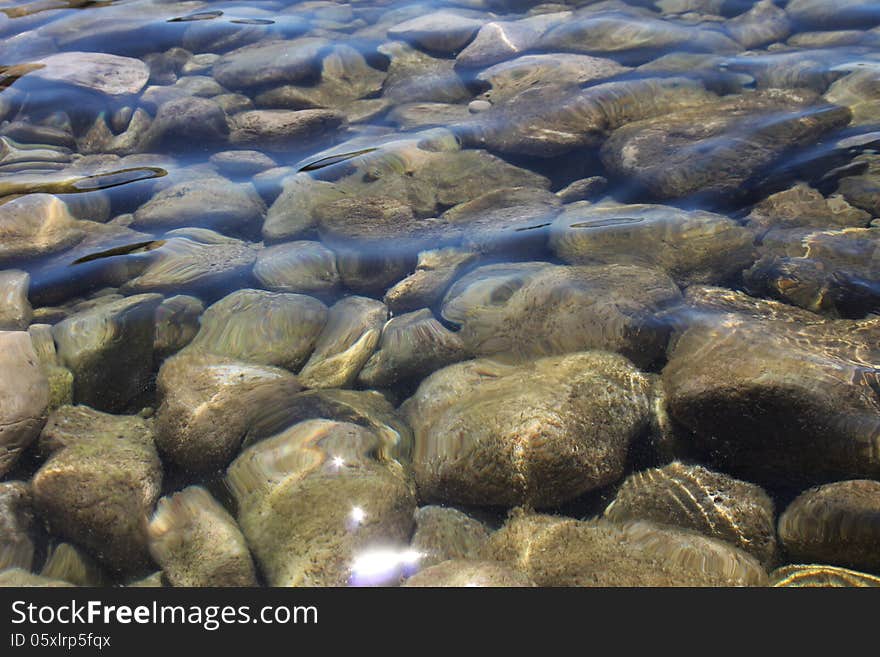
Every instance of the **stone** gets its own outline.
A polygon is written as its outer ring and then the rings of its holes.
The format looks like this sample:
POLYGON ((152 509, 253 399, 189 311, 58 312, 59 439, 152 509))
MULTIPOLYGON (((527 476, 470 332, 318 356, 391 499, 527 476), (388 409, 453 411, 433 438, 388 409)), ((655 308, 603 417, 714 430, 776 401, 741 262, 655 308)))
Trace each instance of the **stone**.
POLYGON ((744 94, 662 117, 633 122, 616 130, 601 148, 602 162, 611 173, 643 188, 653 198, 660 199, 698 196, 729 199, 745 193, 777 158, 789 149, 813 143, 824 134, 847 126, 852 115, 848 109, 831 105, 815 104, 815 97, 811 92, 800 90, 768 90, 744 94))
POLYGON ((362 368, 358 376, 358 383, 368 388, 384 388, 419 379, 445 366, 467 358, 467 353, 460 337, 447 329, 436 320, 428 308, 392 317, 383 327, 378 348, 362 368))
POLYGON ((98 587, 110 585, 107 575, 98 563, 86 553, 70 543, 63 542, 53 546, 40 573, 40 576, 56 580, 64 581, 76 586, 98 587))
POLYGON ((472 94, 454 68, 455 62, 449 59, 435 58, 421 52, 402 42, 392 41, 379 46, 378 51, 390 59, 387 75, 383 88, 382 96, 393 104, 423 102, 446 103, 457 103, 472 99, 472 94))
POLYGON ((770 572, 770 585, 776 587, 817 587, 821 588, 840 587, 880 587, 880 577, 873 575, 839 567, 822 565, 787 565, 770 572))
POLYGON ((261 87, 271 84, 293 83, 309 79, 317 75, 318 69, 318 57, 321 50, 329 42, 318 38, 304 38, 288 41, 272 41, 248 45, 223 55, 213 66, 213 77, 225 88, 235 90, 261 87))
POLYGON ((38 436, 46 420, 50 394, 49 382, 28 333, 24 331, 0 331, 0 477, 9 472, 18 460, 22 452, 28 448, 38 436))
POLYGON ((871 219, 869 214, 851 205, 838 193, 827 198, 805 183, 798 183, 787 189, 773 194, 753 206, 746 219, 748 227, 761 237, 771 230, 811 227, 822 229, 852 227, 866 227, 871 219))
POLYGON ((0 571, 0 588, 5 587, 13 587, 17 588, 28 587, 70 587, 75 585, 65 581, 53 579, 32 573, 20 568, 12 568, 0 571))
POLYGON ((320 296, 333 294, 340 286, 340 278, 336 263, 336 255, 318 241, 292 241, 272 246, 259 252, 254 268, 254 277, 267 289, 278 292, 292 292, 320 296))
POLYGON ((30 282, 30 275, 26 272, 19 270, 0 271, 0 330, 26 330, 33 316, 33 310, 28 298, 28 294, 30 282))
POLYGON ((477 268, 455 282, 444 298, 441 314, 445 320, 461 326, 461 338, 470 353, 485 356, 496 354, 524 358, 592 349, 616 351, 630 358, 638 365, 647 366, 664 352, 669 328, 656 316, 659 311, 678 302, 681 292, 665 273, 635 265, 604 265, 560 266, 542 262, 491 264, 477 268))
POLYGON ((524 504, 537 507, 554 506, 617 480, 622 475, 630 443, 649 425, 650 383, 625 357, 605 352, 581 352, 567 355, 547 357, 515 366, 483 358, 451 365, 427 377, 401 408, 415 435, 413 467, 421 500, 452 503, 509 506, 524 504))
POLYGON ((531 187, 511 187, 491 191, 446 210, 439 218, 455 230, 463 232, 463 245, 481 253, 502 253, 508 258, 517 253, 532 257, 544 251, 547 242, 548 228, 557 214, 562 203, 556 195, 543 188, 531 187))
POLYGON ((397 25, 388 30, 388 36, 393 39, 399 39, 413 43, 426 50, 447 54, 455 53, 467 44, 481 27, 482 21, 446 11, 439 11, 418 16, 397 25))
POLYGON ((212 230, 222 233, 247 234, 259 235, 266 207, 251 184, 236 184, 226 178, 211 178, 200 178, 175 184, 159 191, 134 213, 133 227, 148 230, 165 230, 178 227, 195 226, 212 230))
POLYGON ((230 117, 231 130, 230 143, 240 147, 257 147, 273 152, 286 152, 302 150, 317 139, 334 131, 344 123, 346 117, 337 111, 324 109, 294 110, 253 110, 240 112, 230 117))
POLYGON ((146 150, 160 148, 174 150, 183 150, 196 145, 203 148, 205 144, 223 144, 229 136, 229 129, 226 113, 218 103, 211 99, 188 95, 171 99, 161 104, 152 123, 144 134, 141 149, 146 150))
POLYGON ((791 0, 786 6, 786 11, 794 22, 824 30, 854 28, 863 30, 873 25, 880 24, 880 10, 872 0, 842 0, 833 5, 829 5, 821 0, 791 0))
POLYGON ((0 481, 0 572, 13 568, 30 570, 34 564, 34 560, 38 526, 34 513, 31 490, 28 483, 21 481, 0 481))
POLYGON ((527 576, 519 571, 499 562, 461 559, 452 559, 429 567, 407 579, 403 586, 408 587, 453 587, 457 588, 466 587, 529 587, 534 586, 527 576))
POLYGON ((688 465, 677 461, 659 468, 653 468, 630 475, 619 488, 614 499, 604 512, 606 518, 615 522, 645 520, 695 530, 705 535, 731 544, 750 554, 768 568, 777 559, 774 503, 759 486, 695 465, 688 465))
POLYGON ((610 132, 631 122, 665 115, 676 111, 710 104, 717 97, 705 89, 699 81, 681 77, 655 77, 642 79, 605 82, 582 89, 575 85, 550 83, 525 90, 489 111, 482 113, 460 129, 469 139, 495 152, 550 158, 579 149, 597 146, 602 143, 610 132))
POLYGON ((601 176, 592 176, 590 177, 576 180, 557 192, 556 194, 563 203, 571 203, 584 200, 589 200, 600 195, 604 192, 608 184, 607 179, 601 176))
POLYGON ((113 301, 71 315, 53 327, 53 334, 61 363, 74 374, 74 401, 102 410, 113 411, 123 410, 147 389, 152 372, 155 313, 163 298, 157 294, 142 294, 113 301))
POLYGON ((828 320, 783 304, 756 300, 754 312, 743 312, 732 308, 696 313, 686 307, 680 312, 687 324, 676 340, 662 374, 667 410, 679 437, 693 456, 708 466, 759 483, 776 486, 780 480, 794 485, 860 477, 876 477, 880 471, 880 461, 873 446, 880 403, 873 388, 878 356, 874 347, 880 326, 877 320, 828 320))
POLYGON ((752 233, 727 217, 715 213, 699 210, 686 211, 671 206, 642 204, 627 205, 614 202, 604 202, 596 204, 574 204, 567 207, 550 226, 550 244, 559 258, 573 264, 638 264, 666 271, 678 284, 715 283, 726 280, 751 265, 754 259, 752 233))
POLYGON ((419 508, 415 514, 416 528, 409 546, 420 554, 419 565, 423 570, 448 560, 479 560, 490 534, 486 526, 481 522, 454 508, 430 505, 419 508))
POLYGON ((201 486, 190 486, 181 491, 160 499, 147 528, 150 552, 161 567, 164 575, 172 586, 192 587, 257 586, 255 569, 245 540, 231 515, 201 486))
POLYGON ((726 21, 724 27, 728 34, 746 49, 754 49, 785 40, 791 32, 791 22, 785 10, 776 6, 772 0, 760 0, 748 11, 726 21))
POLYGON ((875 173, 870 174, 850 176, 842 178, 837 190, 849 203, 870 213, 875 217, 880 217, 880 177, 875 173))
POLYGON ((260 151, 248 150, 232 150, 215 153, 208 159, 218 170, 223 175, 230 178, 248 178, 261 172, 277 166, 274 160, 260 151))
POLYGON ((149 68, 144 62, 133 58, 97 52, 77 52, 67 51, 33 61, 36 68, 28 75, 46 82, 67 84, 112 96, 136 94, 146 85, 149 77, 149 68))
POLYGON ((491 86, 485 95, 494 103, 504 102, 533 86, 549 84, 562 85, 581 85, 620 75, 630 70, 611 59, 601 58, 585 55, 561 53, 526 55, 494 65, 485 69, 476 75, 476 79, 491 86))
POLYGON ((387 115, 388 120, 405 130, 421 129, 431 127, 442 127, 461 122, 467 119, 472 113, 469 106, 437 102, 420 102, 416 103, 404 103, 395 105, 387 115))
POLYGON ((163 243, 144 257, 147 263, 142 271, 122 286, 124 292, 133 293, 160 291, 175 294, 183 292, 200 293, 210 296, 218 290, 249 282, 250 273, 256 257, 256 251, 247 243, 237 239, 225 236, 207 229, 187 228, 173 230, 165 234, 163 243))
POLYGON ((201 300, 195 297, 184 295, 175 295, 164 300, 156 309, 155 320, 154 352, 157 359, 162 360, 179 351, 189 344, 199 330, 199 321, 204 309, 204 305, 201 300))
POLYGON ((581 521, 556 516, 514 513, 505 526, 491 537, 488 551, 495 558, 506 562, 523 572, 539 586, 690 586, 765 586, 768 580, 767 574, 755 558, 728 544, 691 531, 643 521, 628 523, 613 523, 606 520, 581 521))
POLYGON ((568 10, 531 16, 511 21, 490 21, 482 24, 475 37, 456 57, 456 66, 463 68, 483 68, 510 59, 534 48, 538 45, 540 38, 547 30, 563 23, 571 18, 572 14, 568 10))
POLYGON ((827 102, 840 106, 848 107, 852 113, 852 125, 861 126, 875 125, 880 123, 880 72, 876 69, 857 70, 834 82, 823 97, 827 102))
POLYGON ((353 385, 359 373, 374 351, 379 342, 383 327, 388 317, 388 309, 384 303, 366 297, 350 296, 342 299, 329 308, 325 326, 318 339, 313 352, 299 374, 300 381, 306 386, 312 388, 347 388, 353 385))
POLYGON ((315 298, 299 294, 267 292, 262 290, 244 289, 232 293, 207 308, 201 318, 201 328, 187 348, 188 352, 209 353, 256 364, 277 366, 296 371, 305 363, 311 353, 326 322, 328 312, 326 306, 315 298))
POLYGON ((109 415, 84 406, 65 406, 52 413, 40 437, 40 450, 50 456, 34 476, 32 482, 35 505, 53 533, 87 549, 103 564, 114 572, 138 572, 149 564, 145 526, 161 488, 162 468, 153 440, 152 423, 138 416, 109 415))
POLYGON ((270 586, 322 586, 358 583, 358 560, 367 551, 381 545, 386 549, 405 545, 412 529, 415 495, 403 465, 387 456, 380 436, 360 426, 327 420, 307 420, 248 448, 228 467, 227 481, 238 504, 238 521, 270 586))
POLYGON ((187 471, 208 472, 225 467, 237 453, 250 426, 263 414, 270 414, 285 404, 287 397, 303 388, 293 375, 283 369, 246 363, 225 357, 184 352, 163 362, 157 378, 157 392, 160 403, 156 413, 156 443, 164 458, 187 471))
POLYGON ((390 310, 396 314, 434 306, 442 297, 451 283, 471 264, 477 260, 478 254, 472 250, 455 247, 446 247, 422 251, 418 255, 418 261, 414 272, 386 291, 383 300, 390 310))
POLYGON ((876 548, 880 534, 880 525, 877 520, 880 509, 880 482, 871 480, 851 480, 832 483, 807 490, 789 504, 779 519, 779 539, 790 560, 799 563, 829 564, 873 572, 880 570, 880 560, 876 548))
POLYGON ((9 263, 58 252, 73 246, 85 237, 84 224, 76 220, 70 213, 66 204, 56 196, 39 193, 33 193, 7 200, 0 205, 0 265, 5 267, 9 263))

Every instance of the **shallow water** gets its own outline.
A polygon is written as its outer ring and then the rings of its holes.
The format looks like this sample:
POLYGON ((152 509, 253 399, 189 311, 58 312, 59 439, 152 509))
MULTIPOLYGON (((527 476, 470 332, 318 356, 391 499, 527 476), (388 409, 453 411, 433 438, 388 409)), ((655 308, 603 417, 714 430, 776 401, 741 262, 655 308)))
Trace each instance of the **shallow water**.
POLYGON ((8 584, 271 585, 880 585, 880 227, 880 3, 875 0, 640 0, 541 4, 524 0, 425 2, 183 2, 42 0, 0 4, 0 580, 8 584))

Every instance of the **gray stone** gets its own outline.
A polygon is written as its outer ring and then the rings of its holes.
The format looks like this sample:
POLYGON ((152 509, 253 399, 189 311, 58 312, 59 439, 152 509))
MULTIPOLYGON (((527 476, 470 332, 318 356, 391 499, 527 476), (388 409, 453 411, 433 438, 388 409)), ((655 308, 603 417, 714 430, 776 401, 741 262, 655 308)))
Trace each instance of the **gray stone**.
POLYGON ((274 41, 245 46, 222 56, 213 66, 213 75, 220 84, 229 89, 237 90, 276 84, 292 83, 307 79, 317 74, 319 51, 329 43, 323 39, 313 38, 304 38, 290 41, 274 41))
POLYGON ((324 109, 296 110, 258 110, 244 111, 230 117, 231 130, 230 143, 240 147, 259 147, 268 151, 286 152, 304 149, 311 142, 339 128, 345 120, 345 116, 337 111, 324 109))
POLYGON ((149 67, 138 59, 96 52, 77 52, 67 51, 36 60, 34 64, 38 66, 28 75, 47 82, 58 82, 72 85, 112 96, 117 96, 138 93, 145 85, 149 77, 149 67))
POLYGON ((388 37, 395 39, 399 39, 416 44, 424 49, 440 53, 449 54, 456 52, 466 45, 481 27, 482 21, 446 11, 439 11, 422 15, 403 22, 388 30, 388 37))
POLYGON ((434 306, 442 297, 449 286, 467 266, 477 260, 478 254, 472 250, 455 247, 448 247, 423 251, 418 254, 418 261, 414 272, 386 291, 383 301, 393 313, 401 313, 434 306))
POLYGON ((295 292, 319 296, 333 293, 340 286, 340 278, 337 270, 335 254, 317 241, 292 241, 273 246, 259 252, 254 268, 254 277, 267 289, 279 292, 295 292))
POLYGON ((563 23, 571 18, 572 14, 568 11, 559 11, 531 16, 513 21, 492 21, 483 23, 474 39, 456 57, 456 65, 463 68, 482 68, 517 56, 536 47, 542 35, 549 29, 563 23))

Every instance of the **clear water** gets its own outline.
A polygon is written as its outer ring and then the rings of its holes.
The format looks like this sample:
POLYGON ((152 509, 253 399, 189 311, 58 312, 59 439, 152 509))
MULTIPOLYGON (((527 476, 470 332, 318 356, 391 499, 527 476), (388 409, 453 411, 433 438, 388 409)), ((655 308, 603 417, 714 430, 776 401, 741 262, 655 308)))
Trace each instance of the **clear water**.
POLYGON ((433 585, 654 585, 877 584, 880 499, 880 255, 880 4, 872 0, 659 0, 553 3, 507 0, 428 2, 81 2, 48 0, 0 5, 0 522, 0 576, 7 584, 302 585, 424 584, 433 585))

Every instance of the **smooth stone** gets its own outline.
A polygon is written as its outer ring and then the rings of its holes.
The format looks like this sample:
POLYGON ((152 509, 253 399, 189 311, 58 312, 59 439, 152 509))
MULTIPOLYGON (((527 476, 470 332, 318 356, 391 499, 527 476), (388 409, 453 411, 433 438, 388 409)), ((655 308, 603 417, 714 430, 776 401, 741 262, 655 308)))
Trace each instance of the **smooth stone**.
POLYGON ((728 34, 746 49, 754 49, 785 40, 791 32, 791 23, 785 10, 779 7, 771 0, 759 0, 750 10, 735 17, 725 22, 724 27, 728 34))
POLYGON ((461 338, 438 322, 428 308, 392 317, 384 326, 377 350, 364 365, 358 376, 358 383, 367 388, 384 388, 419 379, 441 368, 464 359, 468 356, 461 338))
POLYGON ((875 217, 880 217, 880 176, 877 172, 864 175, 848 176, 841 179, 837 190, 849 203, 870 213, 875 217))
POLYGON ((556 193, 557 197, 564 203, 572 203, 584 200, 589 200, 602 194, 607 187, 608 183, 607 179, 601 176, 593 176, 576 180, 557 192, 556 193))
POLYGON ((839 0, 832 4, 818 0, 790 0, 786 6, 786 11, 794 22, 824 30, 854 28, 863 30, 873 25, 880 23, 880 10, 874 0, 839 0))
POLYGON ((21 454, 36 439, 46 420, 50 394, 49 382, 28 333, 24 331, 0 331, 0 476, 4 475, 15 465, 21 454))
POLYGON ((160 499, 147 528, 150 552, 171 585, 182 587, 200 587, 257 586, 255 568, 245 539, 232 516, 201 486, 190 486, 181 491, 160 499))
POLYGON ((213 77, 224 87, 234 90, 254 88, 274 84, 294 83, 314 77, 318 71, 318 58, 320 51, 329 43, 323 39, 315 38, 303 38, 290 41, 274 41, 245 46, 222 56, 213 66, 213 77))
POLYGON ((823 321, 821 317, 778 303, 759 301, 748 311, 697 312, 685 307, 682 313, 688 324, 677 339, 662 374, 666 397, 665 406, 678 434, 693 455, 708 466, 760 484, 811 484, 844 478, 873 477, 880 473, 880 460, 874 447, 880 403, 874 390, 880 322, 874 319, 859 321, 823 321))
POLYGON ((804 492, 787 507, 780 517, 778 530, 781 543, 790 560, 799 563, 816 563, 837 565, 877 573, 880 569, 880 558, 876 549, 880 536, 880 482, 871 480, 850 480, 823 485, 804 492))
POLYGON ((475 37, 456 57, 456 66, 463 68, 483 68, 512 58, 537 46, 541 36, 548 30, 569 20, 572 14, 568 10, 531 16, 512 21, 492 21, 483 23, 475 37))
POLYGON ((502 587, 506 588, 534 586, 529 578, 521 572, 501 563, 493 561, 483 561, 471 559, 452 559, 429 567, 407 579, 403 587, 452 587, 456 588, 467 587, 502 587))
POLYGON ((676 461, 660 468, 653 468, 630 475, 619 488, 614 499, 604 512, 604 517, 612 521, 646 520, 694 530, 710 537, 727 542, 750 554, 766 567, 772 566, 777 557, 774 502, 759 486, 695 465, 684 464, 676 461))
POLYGON ((253 102, 247 95, 232 93, 227 93, 216 96, 210 99, 222 108, 226 113, 228 117, 241 112, 256 109, 253 102))
POLYGON ((196 226, 213 230, 222 233, 250 233, 258 236, 266 207, 251 184, 236 184, 226 178, 212 178, 201 178, 172 185, 159 191, 135 212, 132 226, 139 229, 156 230, 190 226, 196 226))
POLYGON ((208 353, 256 364, 282 367, 296 372, 308 359, 327 320, 328 311, 325 305, 315 298, 299 294, 270 292, 261 290, 243 289, 232 293, 208 307, 201 318, 201 329, 186 349, 190 353, 208 353))
POLYGON ((108 578, 102 567, 90 556, 82 550, 70 543, 63 542, 53 546, 39 574, 43 577, 68 582, 73 585, 93 587, 108 586, 109 582, 108 578))
POLYGON ((232 116, 229 121, 231 126, 230 143, 236 146, 256 147, 275 152, 284 152, 297 151, 305 148, 313 141, 334 131, 344 123, 346 117, 337 111, 324 109, 294 110, 258 110, 244 111, 232 116))
POLYGON ((138 572, 149 564, 145 526, 145 521, 159 495, 162 478, 162 468, 153 440, 152 423, 138 416, 109 415, 84 406, 66 406, 52 413, 40 437, 40 451, 50 455, 32 480, 35 505, 48 523, 53 533, 87 549, 103 564, 115 572, 138 572))
POLYGON ((155 323, 154 351, 156 358, 162 360, 179 351, 189 344, 198 332, 200 324, 200 318, 205 309, 202 301, 195 297, 184 295, 175 295, 164 300, 156 310, 155 323))
POLYGON ((249 447, 268 437, 282 432, 295 424, 312 419, 323 419, 358 425, 368 429, 380 437, 383 456, 405 463, 411 460, 413 438, 410 427, 385 397, 377 391, 360 391, 337 389, 319 389, 304 391, 288 397, 282 407, 252 423, 244 438, 243 445, 249 447))
POLYGON ((753 180, 789 149, 814 143, 823 134, 847 126, 852 115, 848 109, 831 105, 816 105, 812 93, 801 90, 771 90, 749 93, 661 117, 634 122, 617 129, 601 147, 602 162, 612 174, 644 189, 655 199, 677 198, 695 195, 728 199, 744 194, 753 180))
POLYGON ((264 288, 278 292, 294 292, 319 296, 332 294, 340 285, 340 278, 336 263, 336 256, 332 251, 316 241, 293 241, 272 246, 259 252, 254 268, 254 276, 264 288))
POLYGON ((438 53, 451 54, 457 52, 467 44, 481 27, 482 21, 446 11, 439 11, 422 15, 403 22, 388 30, 388 36, 393 39, 398 39, 413 43, 424 49, 438 53))
POLYGON ((717 98, 698 81, 681 77, 656 77, 602 83, 583 89, 571 84, 548 84, 529 88, 477 117, 461 130, 477 143, 497 152, 550 158, 582 148, 599 146, 613 130, 632 122, 660 116, 688 108, 704 106, 717 98))
POLYGON ((30 282, 30 275, 26 272, 19 270, 0 271, 0 330, 26 330, 33 316, 33 309, 28 299, 28 294, 30 282))
POLYGON ((260 151, 248 150, 231 150, 213 154, 209 159, 222 175, 233 178, 240 177, 249 177, 277 166, 276 162, 260 151))
MULTIPOLYGON (((352 248, 336 247, 337 265, 344 287, 356 294, 378 297, 382 297, 386 290, 402 280, 414 266, 414 257, 408 253, 398 254, 394 253, 386 254, 377 251, 378 243, 372 251, 366 248, 356 246, 352 248)), ((413 245, 411 250, 416 250, 419 245, 413 245)))
POLYGON ((147 258, 147 264, 141 272, 123 285, 122 289, 129 293, 160 291, 175 294, 183 292, 207 292, 247 283, 257 254, 256 250, 244 241, 224 236, 208 229, 188 228, 174 230, 165 234, 163 244, 143 257, 147 258))
POLYGON ((39 193, 31 193, 4 201, 0 206, 0 265, 5 266, 9 263, 58 252, 73 246, 85 237, 84 225, 77 221, 70 213, 66 204, 56 196, 39 193))
POLYGON ((38 66, 29 76, 48 82, 58 82, 72 85, 112 96, 117 96, 138 93, 147 83, 149 76, 149 68, 144 62, 133 58, 97 52, 75 52, 67 51, 36 60, 34 64, 38 66))
POLYGON ((448 209, 440 216, 440 220, 463 233, 463 243, 465 247, 483 253, 502 253, 507 257, 520 253, 534 258, 545 250, 549 227, 558 213, 561 202, 557 196, 546 189, 534 187, 511 187, 494 190, 448 209))
POLYGON ((859 228, 771 231, 764 236, 763 243, 764 256, 742 275, 746 290, 754 294, 774 297, 809 310, 837 317, 861 318, 874 310, 880 298, 877 283, 880 278, 880 270, 875 263, 875 254, 880 244, 880 227, 859 228))
POLYGON ((225 357, 185 351, 163 362, 157 378, 157 395, 160 403, 156 413, 156 443, 164 458, 181 468, 194 472, 209 472, 226 466, 237 453, 248 428, 264 413, 270 414, 285 403, 288 396, 299 391, 302 387, 294 376, 283 369, 247 363, 225 357))
POLYGON ((407 130, 446 126, 464 121, 472 114, 468 106, 438 102, 398 103, 388 114, 387 119, 402 129, 407 130))
POLYGON ((140 146, 142 150, 161 149, 177 151, 185 150, 193 146, 204 147, 205 145, 225 143, 230 136, 229 120, 223 108, 215 100, 189 95, 168 100, 160 105, 154 119, 144 134, 140 146))
POLYGON ((379 435, 355 424, 326 420, 309 420, 298 424, 245 450, 228 468, 227 481, 238 504, 238 521, 269 584, 273 586, 319 586, 369 583, 359 581, 358 559, 380 543, 386 549, 405 546, 412 529, 416 501, 412 486, 402 465, 387 455, 379 435))
POLYGON ((688 211, 669 206, 644 204, 628 205, 611 202, 596 204, 578 204, 567 207, 550 226, 550 244, 558 257, 571 264, 638 264, 666 271, 678 284, 716 283, 727 279, 751 265, 754 259, 752 233, 724 215, 698 210, 688 211))
POLYGON ((300 381, 308 388, 347 388, 353 385, 359 373, 374 351, 379 342, 383 327, 388 317, 388 306, 378 301, 366 297, 350 296, 340 300, 330 307, 325 325, 318 339, 313 352, 299 374, 300 381))
POLYGON ((880 577, 873 575, 839 567, 824 565, 787 565, 770 572, 770 585, 776 587, 813 587, 820 588, 843 587, 880 587, 880 577))
POLYGON ((454 68, 455 62, 449 59, 434 58, 413 48, 407 44, 397 41, 390 41, 379 46, 378 51, 391 60, 388 69, 382 93, 383 97, 394 104, 423 102, 446 103, 456 103, 471 100, 472 94, 454 68))
POLYGON ((539 262, 485 265, 465 275, 450 288, 443 302, 442 318, 461 326, 461 336, 469 352, 479 355, 503 354, 520 358, 598 349, 620 352, 638 364, 647 366, 664 352, 669 328, 654 317, 661 309, 674 304, 680 299, 680 292, 672 280, 664 273, 634 265, 560 266, 539 262))
POLYGON ((479 559, 490 534, 488 529, 483 523, 454 508, 430 505, 419 508, 415 514, 416 528, 409 546, 420 555, 419 566, 424 570, 442 562, 453 559, 479 559))
POLYGON ((465 268, 477 260, 478 254, 472 250, 455 247, 448 247, 423 251, 418 254, 418 261, 414 272, 386 291, 383 300, 390 310, 396 314, 434 306, 442 297, 450 285, 462 272, 465 268))
POLYGON ((33 565, 38 525, 34 513, 31 490, 28 483, 21 481, 0 481, 0 572, 12 568, 31 569, 33 565))
POLYGON ((823 97, 827 102, 840 106, 848 107, 851 111, 853 116, 851 125, 860 126, 877 125, 880 121, 880 71, 875 69, 857 70, 833 83, 823 97))
POLYGON ((49 397, 48 410, 51 411, 64 405, 73 403, 74 380, 72 372, 62 365, 57 353, 51 325, 34 323, 27 328, 34 350, 46 376, 49 388, 49 397))
POLYGON ((581 521, 556 516, 515 513, 502 528, 491 537, 488 551, 495 558, 509 563, 525 573, 539 586, 625 586, 629 587, 660 586, 765 586, 768 580, 767 574, 754 557, 728 544, 692 531, 648 522, 613 523, 606 520, 581 521))
POLYGON ((52 328, 60 362, 74 374, 74 400, 79 404, 85 404, 101 410, 112 411, 123 410, 147 389, 152 373, 153 347, 155 332, 155 311, 163 300, 160 294, 141 294, 109 302, 71 315, 52 328))
POLYGON ((499 103, 510 99, 533 86, 547 84, 560 84, 581 85, 622 74, 631 70, 610 59, 600 58, 583 55, 562 53, 526 55, 488 67, 476 75, 476 79, 492 86, 486 95, 492 102, 499 103))
POLYGON ((415 435, 413 466, 421 500, 485 505, 550 507, 615 481, 622 475, 630 443, 649 425, 650 383, 625 357, 605 352, 582 352, 511 365, 483 358, 445 367, 423 380, 415 394, 401 408, 415 435))

